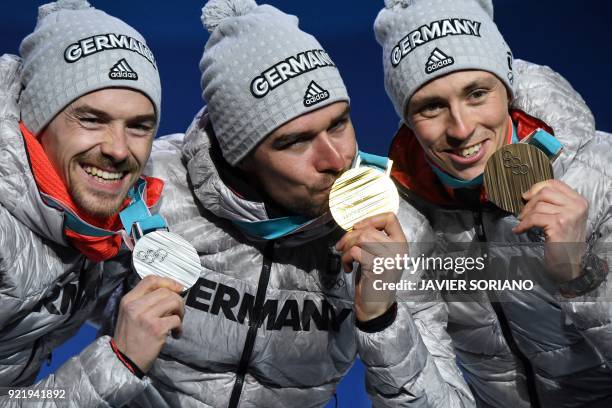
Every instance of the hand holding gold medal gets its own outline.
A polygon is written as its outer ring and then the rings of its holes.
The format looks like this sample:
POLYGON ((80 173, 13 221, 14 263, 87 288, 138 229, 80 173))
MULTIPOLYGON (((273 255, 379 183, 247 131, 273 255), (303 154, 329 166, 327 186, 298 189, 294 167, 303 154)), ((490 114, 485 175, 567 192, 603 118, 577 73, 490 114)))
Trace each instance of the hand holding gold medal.
POLYGON ((352 272, 354 262, 360 263, 356 278, 354 309, 358 321, 363 322, 368 321, 387 313, 395 302, 395 291, 382 291, 375 293, 373 289, 375 280, 396 281, 401 277, 401 271, 391 270, 378 274, 373 273, 372 261, 377 257, 393 257, 398 250, 403 253, 407 252, 406 239, 396 215, 399 207, 399 194, 389 175, 393 161, 388 160, 386 173, 373 167, 363 166, 350 169, 338 178, 332 187, 330 194, 330 211, 337 224, 348 231, 336 245, 336 249, 342 253, 342 261, 346 272, 352 272))

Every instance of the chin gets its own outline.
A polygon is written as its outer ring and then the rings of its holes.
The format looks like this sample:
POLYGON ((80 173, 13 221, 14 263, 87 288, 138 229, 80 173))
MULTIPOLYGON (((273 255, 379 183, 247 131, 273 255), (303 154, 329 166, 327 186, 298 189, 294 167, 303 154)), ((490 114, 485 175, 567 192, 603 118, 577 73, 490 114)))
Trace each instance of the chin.
POLYGON ((113 216, 119 212, 120 205, 106 205, 108 206, 100 205, 94 206, 79 206, 80 209, 89 215, 95 218, 107 218, 113 216))
POLYGON ((478 166, 465 169, 461 171, 457 171, 447 172, 457 179, 464 180, 471 180, 483 174, 485 166, 478 165, 478 166))
POLYGON ((102 197, 92 194, 82 194, 77 191, 71 193, 74 202, 81 211, 95 218, 106 218, 115 215, 119 210, 124 202, 124 198, 120 199, 116 197, 102 197))
POLYGON ((287 212, 297 215, 303 216, 307 218, 312 219, 316 218, 326 213, 329 209, 328 201, 326 199, 325 203, 317 204, 310 203, 310 205, 301 205, 297 203, 285 205, 284 207, 289 211, 287 212))
POLYGON ((473 179, 481 175, 482 173, 482 171, 470 171, 470 172, 458 174, 453 177, 455 177, 461 180, 468 181, 473 179))

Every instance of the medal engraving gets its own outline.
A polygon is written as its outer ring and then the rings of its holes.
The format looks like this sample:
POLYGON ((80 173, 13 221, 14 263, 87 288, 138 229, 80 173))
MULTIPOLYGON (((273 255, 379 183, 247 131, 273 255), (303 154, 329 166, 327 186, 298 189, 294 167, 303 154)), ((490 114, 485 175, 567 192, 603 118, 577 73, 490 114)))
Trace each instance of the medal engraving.
POLYGON ((191 244, 177 234, 165 231, 156 231, 147 234, 137 241, 132 255, 134 268, 141 278, 145 277, 152 274, 158 276, 170 278, 183 285, 184 290, 191 288, 200 276, 201 266, 198 254, 191 244))
POLYGON ((332 187, 329 200, 330 211, 336 223, 349 232, 355 223, 371 216, 387 212, 397 213, 399 205, 399 195, 393 181, 381 171, 370 167, 359 167, 347 171, 338 178, 332 187))
POLYGON ((552 166, 548 157, 538 148, 525 143, 517 143, 502 147, 493 154, 486 164, 484 175, 484 185, 489 201, 505 211, 518 215, 525 204, 522 198, 522 194, 527 191, 536 183, 554 178, 552 166))
POLYGON ((167 255, 166 251, 162 249, 154 250, 150 249, 146 251, 138 251, 136 255, 138 259, 148 264, 151 264, 156 261, 163 262, 167 255))
POLYGON ((509 151, 505 151, 502 153, 503 161, 503 167, 510 169, 511 173, 515 175, 523 174, 521 175, 527 174, 530 169, 528 165, 522 162, 521 161, 520 157, 515 156, 509 151))

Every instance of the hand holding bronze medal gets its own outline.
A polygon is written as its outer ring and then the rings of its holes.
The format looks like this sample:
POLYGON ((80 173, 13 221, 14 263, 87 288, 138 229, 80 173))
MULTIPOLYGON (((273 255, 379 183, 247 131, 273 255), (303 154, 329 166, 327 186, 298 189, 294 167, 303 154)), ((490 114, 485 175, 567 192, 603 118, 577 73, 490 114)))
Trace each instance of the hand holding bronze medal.
POLYGON ((516 143, 504 146, 495 152, 487 162, 484 173, 484 185, 489 201, 505 211, 518 215, 525 204, 522 194, 530 189, 536 183, 554 178, 550 159, 543 151, 536 147, 526 143, 516 143))
POLYGON ((399 205, 399 197, 397 189, 389 175, 392 164, 392 160, 388 160, 387 173, 372 167, 364 166, 351 169, 342 174, 336 181, 332 187, 329 198, 329 206, 331 214, 337 224, 347 231, 351 230, 356 223, 371 216, 387 212, 397 213, 399 205))

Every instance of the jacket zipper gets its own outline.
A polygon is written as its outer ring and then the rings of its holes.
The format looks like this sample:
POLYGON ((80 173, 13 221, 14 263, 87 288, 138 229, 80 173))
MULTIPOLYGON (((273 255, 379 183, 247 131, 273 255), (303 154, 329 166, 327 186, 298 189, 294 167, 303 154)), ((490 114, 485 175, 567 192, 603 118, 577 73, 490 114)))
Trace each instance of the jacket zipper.
MULTIPOLYGON (((539 408, 541 407, 537 393, 534 370, 529 360, 519 348, 513 336, 508 320, 498 299, 495 291, 486 291, 487 295, 494 311, 496 315, 505 340, 511 351, 521 362, 524 366, 526 379, 527 389, 532 408, 539 408)), ((487 239, 484 227, 482 210, 480 209, 473 213, 475 230, 479 242, 487 243, 487 239)), ((487 265, 489 259, 487 256, 487 265)))
POLYGON ((256 339, 257 331, 262 322, 263 316, 263 308, 272 265, 272 258, 274 242, 270 240, 266 245, 263 254, 263 262, 261 272, 259 277, 253 312, 253 318, 249 322, 249 327, 237 371, 236 380, 233 387, 228 407, 233 408, 238 407, 244 382, 245 376, 248 370, 249 361, 252 355, 256 339))

